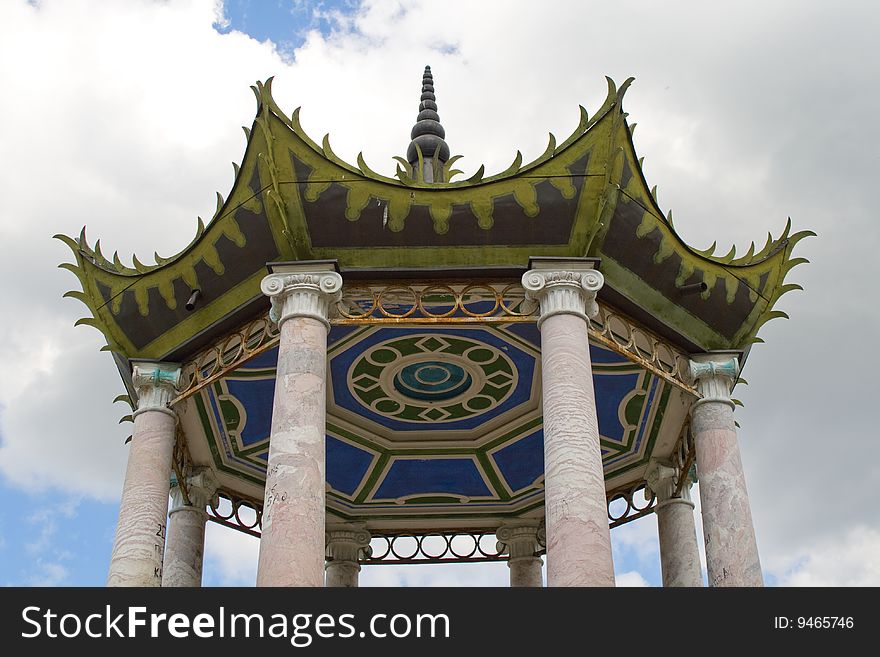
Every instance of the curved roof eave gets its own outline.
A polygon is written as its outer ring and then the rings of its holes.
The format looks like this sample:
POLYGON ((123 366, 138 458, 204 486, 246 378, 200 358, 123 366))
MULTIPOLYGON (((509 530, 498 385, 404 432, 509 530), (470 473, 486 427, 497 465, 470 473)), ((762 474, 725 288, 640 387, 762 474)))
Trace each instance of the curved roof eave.
MULTIPOLYGON (((399 166, 396 179, 374 173, 359 154, 357 168, 334 154, 327 135, 320 146, 301 129, 298 108, 289 119, 273 100, 270 79, 251 87, 259 103, 252 129, 245 128, 247 143, 241 167, 235 166, 235 179, 227 200, 218 193, 217 209, 207 226, 199 217, 196 236, 179 254, 165 259, 155 254, 156 264, 146 265, 133 256, 133 267, 124 266, 115 252, 111 261, 102 254, 100 240, 90 248, 83 229, 78 239, 56 234, 73 252, 77 263, 60 265, 78 276, 83 289, 65 294, 84 302, 93 315, 77 321, 102 330, 110 349, 129 356, 159 357, 186 341, 182 338, 203 331, 259 293, 255 278, 270 259, 314 258, 307 225, 292 226, 289 205, 301 207, 300 186, 312 184, 284 168, 291 179, 279 178, 278 161, 283 156, 272 126, 281 123, 302 157, 318 163, 330 181, 363 182, 389 199, 404 198, 405 210, 392 211, 388 229, 402 231, 413 198, 431 208, 435 234, 442 235, 449 229, 448 210, 452 202, 471 204, 484 232, 493 226, 492 208, 476 211, 483 195, 511 195, 530 218, 539 212, 532 179, 541 173, 564 193, 570 162, 595 148, 598 160, 587 171, 604 171, 605 184, 594 188, 598 210, 579 214, 585 241, 569 243, 572 254, 605 256, 608 235, 593 243, 604 219, 617 231, 613 212, 622 204, 634 201, 644 210, 641 231, 659 229, 662 233, 655 259, 675 251, 693 272, 693 263, 700 263, 709 284, 723 278, 728 295, 750 277, 767 276, 763 289, 747 285, 756 305, 736 334, 724 339, 695 338, 694 343, 710 348, 743 346, 759 340, 757 330, 768 320, 785 314, 772 308, 781 295, 800 286, 783 282, 787 272, 805 259, 791 257, 793 246, 812 231, 790 232, 790 219, 782 235, 756 253, 753 245, 744 256, 737 258, 734 250, 722 257, 714 256, 714 247, 703 252, 688 245, 661 211, 637 157, 621 101, 633 78, 618 87, 609 77, 607 99, 592 118, 582 106, 578 127, 558 146, 552 134, 543 155, 524 165, 519 151, 511 167, 486 178, 482 166, 474 176, 458 182, 426 183, 412 176, 412 171, 399 166), (228 298, 207 314, 182 315, 178 307, 187 290, 202 286, 205 278, 221 280, 230 260, 217 250, 252 249, 255 242, 260 249, 249 257, 248 268, 216 288, 228 298), (119 312, 139 322, 158 303, 164 319, 152 318, 166 327, 170 337, 156 330, 138 343, 127 338, 120 326, 119 312), (626 182, 617 155, 623 149, 631 174, 626 182), (248 219, 251 233, 243 234, 241 218, 248 219), (263 234, 256 236, 254 224, 265 224, 263 234)), ((675 301, 658 299, 641 306, 662 316, 664 304, 677 311, 675 301)), ((640 305, 642 293, 629 286, 629 299, 640 305)), ((627 295, 628 285, 610 280, 621 294, 627 295)), ((356 207, 352 217, 346 209, 347 221, 357 221, 361 213, 356 207)), ((445 163, 451 167, 457 156, 445 163)))

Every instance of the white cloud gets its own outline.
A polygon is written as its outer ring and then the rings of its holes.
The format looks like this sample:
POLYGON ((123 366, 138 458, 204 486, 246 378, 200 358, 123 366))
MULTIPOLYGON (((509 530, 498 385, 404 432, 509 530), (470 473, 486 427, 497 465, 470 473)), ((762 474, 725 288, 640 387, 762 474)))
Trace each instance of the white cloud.
POLYGON ((54 233, 76 234, 82 225, 112 253, 117 247, 123 255, 178 252, 195 231, 196 215, 210 216, 212 189, 231 182, 230 161, 242 157, 243 136, 236 126, 252 121, 254 104, 245 92, 251 82, 284 68, 271 48, 237 33, 221 36, 211 27, 216 8, 212 2, 152 3, 93 3, 76 0, 71 2, 3 3, 0 7, 0 77, 7 97, 21 100, 0 106, 0 140, 11 157, 1 166, 0 191, 6 200, 0 210, 0 239, 10 246, 0 264, 0 311, 6 320, 0 327, 0 354, 8 375, 0 379, 0 474, 33 491, 57 486, 108 501, 119 497, 127 449, 122 446, 131 426, 118 427, 117 420, 128 411, 109 402, 123 390, 110 356, 97 352, 103 341, 93 329, 71 326, 86 311, 78 302, 60 297, 66 290, 79 288, 75 278, 55 265, 72 259, 65 246, 50 239, 54 233))
MULTIPOLYGON (((118 425, 117 419, 127 412, 110 402, 120 391, 110 356, 98 353, 94 335, 88 335, 84 343, 76 339, 64 349, 63 357, 57 359, 51 372, 32 372, 29 381, 6 396, 5 410, 0 415, 0 471, 13 483, 33 492, 57 486, 107 501, 119 497, 128 450, 123 441, 131 432, 131 424, 118 425)), ((64 343, 65 328, 49 334, 46 330, 37 338, 64 343)))
POLYGON ((646 587, 650 586, 641 574, 637 571, 631 571, 616 575, 616 586, 621 587, 646 587))
POLYGON ((857 526, 849 530, 845 535, 822 541, 804 548, 794 555, 792 566, 776 574, 781 586, 829 586, 833 587, 876 586, 880 585, 880 529, 857 526))
POLYGON ((60 549, 54 545, 54 538, 57 532, 57 518, 63 518, 72 519, 76 517, 79 500, 73 498, 62 501, 51 507, 44 507, 36 510, 28 515, 27 522, 38 531, 35 539, 25 544, 25 549, 32 557, 41 557, 51 552, 57 557, 63 557, 69 554, 66 550, 60 549))
POLYGON ((656 515, 651 514, 630 522, 613 529, 611 533, 613 546, 622 550, 629 550, 645 559, 649 558, 658 552, 659 547, 658 543, 657 522, 656 515))
POLYGON ((65 584, 70 574, 68 568, 58 562, 48 562, 38 559, 34 565, 34 573, 28 577, 27 582, 30 586, 45 587, 57 587, 65 584))
POLYGON ((32 539, 24 542, 23 546, 28 558, 27 571, 22 573, 24 583, 31 586, 53 587, 68 584, 71 569, 64 563, 72 561, 74 555, 68 548, 62 536, 59 540, 58 527, 58 519, 76 519, 80 500, 75 497, 56 501, 52 506, 37 508, 27 515, 27 524, 37 532, 32 539))
POLYGON ((259 552, 259 542, 256 538, 233 529, 227 528, 209 521, 206 529, 205 552, 205 561, 203 569, 203 581, 207 584, 214 584, 220 586, 254 586, 256 582, 256 571, 259 552))
POLYGON ((401 586, 414 587, 437 586, 462 587, 474 587, 509 586, 509 570, 505 562, 484 563, 437 564, 381 565, 363 566, 360 574, 359 583, 361 587, 394 587, 401 586))

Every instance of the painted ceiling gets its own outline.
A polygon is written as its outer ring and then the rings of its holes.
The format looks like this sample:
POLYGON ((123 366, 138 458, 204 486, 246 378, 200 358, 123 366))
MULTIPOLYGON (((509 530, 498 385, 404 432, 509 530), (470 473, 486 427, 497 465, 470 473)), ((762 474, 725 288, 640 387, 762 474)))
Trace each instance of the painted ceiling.
MULTIPOLYGON (((543 451, 539 335, 533 322, 485 326, 334 326, 329 334, 326 473, 329 509, 347 518, 409 519, 425 517, 466 518, 516 516, 543 506, 543 451)), ((239 484, 260 491, 264 485, 278 349, 273 347, 189 400, 195 420, 187 426, 188 443, 209 457, 232 490, 239 484)), ((672 390, 668 384, 621 356, 597 345, 591 345, 599 426, 606 480, 613 480, 645 465, 662 429, 672 390)))

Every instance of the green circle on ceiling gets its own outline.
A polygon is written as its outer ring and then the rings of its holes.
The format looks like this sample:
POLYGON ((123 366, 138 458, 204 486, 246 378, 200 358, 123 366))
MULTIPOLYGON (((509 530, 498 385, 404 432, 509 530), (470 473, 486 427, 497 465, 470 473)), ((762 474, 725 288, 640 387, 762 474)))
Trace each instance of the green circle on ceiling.
POLYGON ((354 361, 349 371, 349 388, 355 399, 372 412, 410 422, 439 423, 456 421, 491 411, 508 398, 515 388, 517 377, 516 368, 507 355, 495 346, 467 337, 457 335, 430 333, 398 337, 373 345, 354 361))
POLYGON ((459 395, 470 387, 472 382, 472 377, 460 366, 450 362, 430 361, 412 363, 401 368, 395 375, 393 379, 394 388, 403 395, 415 400, 434 401, 443 401, 459 395))

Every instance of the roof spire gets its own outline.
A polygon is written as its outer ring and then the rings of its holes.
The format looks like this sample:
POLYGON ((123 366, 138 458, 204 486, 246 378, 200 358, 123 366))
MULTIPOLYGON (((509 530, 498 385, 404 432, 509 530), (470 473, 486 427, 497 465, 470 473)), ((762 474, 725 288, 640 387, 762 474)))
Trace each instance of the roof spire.
POLYGON ((445 132, 437 112, 437 107, 433 84, 433 78, 430 66, 426 66, 424 72, 422 80, 422 90, 417 121, 411 131, 411 141, 407 150, 407 160, 414 168, 418 166, 417 144, 421 151, 423 160, 423 172, 425 182, 442 182, 440 171, 434 171, 432 161, 436 152, 438 161, 442 165, 449 159, 450 153, 449 147, 444 140, 445 132))

